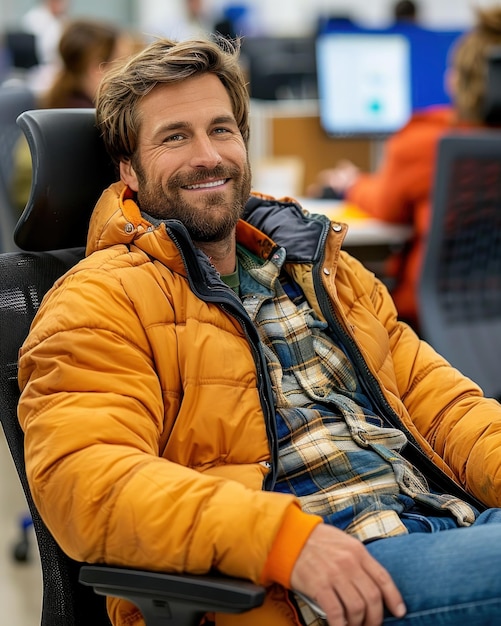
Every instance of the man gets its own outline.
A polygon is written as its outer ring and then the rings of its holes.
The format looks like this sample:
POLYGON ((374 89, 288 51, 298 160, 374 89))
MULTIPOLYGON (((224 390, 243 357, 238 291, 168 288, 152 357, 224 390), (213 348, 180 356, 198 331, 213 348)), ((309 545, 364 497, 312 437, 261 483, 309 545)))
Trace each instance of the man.
MULTIPOLYGON (((159 570, 201 573, 214 569, 265 584, 269 590, 263 607, 239 616, 216 616, 216 624, 288 625, 320 622, 305 596, 320 605, 331 625, 374 626, 386 620, 424 625, 489 624, 501 610, 500 516, 499 505, 501 408, 418 339, 410 328, 399 322, 387 290, 355 260, 340 250, 346 227, 319 216, 305 216, 297 204, 252 195, 247 151, 249 102, 232 43, 158 41, 103 79, 97 101, 97 122, 122 179, 104 192, 91 218, 86 258, 57 283, 43 303, 20 355, 20 422, 25 432, 27 471, 36 506, 63 549, 75 559, 159 570)), ((114 625, 143 624, 136 608, 121 599, 109 599, 109 612, 114 625)))

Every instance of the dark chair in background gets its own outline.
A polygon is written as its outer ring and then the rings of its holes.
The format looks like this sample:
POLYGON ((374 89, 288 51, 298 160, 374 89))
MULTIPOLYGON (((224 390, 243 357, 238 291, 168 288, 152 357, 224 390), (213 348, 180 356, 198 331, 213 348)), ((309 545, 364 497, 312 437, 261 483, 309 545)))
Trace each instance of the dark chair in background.
POLYGON ((38 65, 39 61, 36 46, 36 36, 32 33, 21 31, 7 31, 4 36, 4 43, 7 53, 9 62, 12 68, 27 70, 38 65))
POLYGON ((485 92, 483 116, 485 122, 488 126, 501 127, 501 46, 495 46, 490 49, 487 59, 486 92, 485 92))
POLYGON ((114 168, 106 154, 94 124, 94 111, 90 109, 29 110, 18 120, 27 137, 33 155, 34 171, 31 197, 16 229, 15 242, 26 251, 0 254, 0 418, 31 512, 41 559, 43 586, 42 626, 110 626, 102 594, 124 597, 139 606, 148 626, 195 626, 206 611, 237 613, 259 606, 264 601, 264 589, 245 581, 219 576, 197 576, 156 573, 75 562, 63 553, 41 519, 31 497, 24 468, 23 435, 18 423, 16 411, 19 395, 17 383, 17 353, 28 332, 30 324, 44 294, 58 277, 82 258, 88 221, 94 204, 104 187, 115 180, 114 168))
POLYGON ((15 121, 19 114, 35 106, 35 95, 28 87, 22 84, 0 86, 0 252, 12 251, 16 250, 13 238, 14 228, 18 218, 18 209, 14 206, 11 196, 11 187, 14 168, 13 158, 14 150, 21 132, 15 121))
POLYGON ((443 136, 438 148, 429 232, 419 288, 420 323, 423 337, 453 365, 479 384, 487 396, 501 399, 501 379, 498 369, 501 351, 501 130, 482 130, 443 136))

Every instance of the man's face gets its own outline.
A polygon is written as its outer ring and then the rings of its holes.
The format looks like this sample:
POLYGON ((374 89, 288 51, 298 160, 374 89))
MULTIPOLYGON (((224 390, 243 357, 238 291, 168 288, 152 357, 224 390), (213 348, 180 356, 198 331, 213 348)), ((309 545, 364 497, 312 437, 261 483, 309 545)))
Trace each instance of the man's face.
POLYGON ((229 96, 219 79, 214 74, 202 74, 173 85, 158 85, 138 104, 141 118, 137 152, 133 162, 122 162, 120 168, 122 180, 137 194, 138 205, 147 213, 161 219, 176 219, 184 223, 195 242, 210 242, 221 241, 232 234, 250 192, 250 171, 245 144, 234 117, 229 96))

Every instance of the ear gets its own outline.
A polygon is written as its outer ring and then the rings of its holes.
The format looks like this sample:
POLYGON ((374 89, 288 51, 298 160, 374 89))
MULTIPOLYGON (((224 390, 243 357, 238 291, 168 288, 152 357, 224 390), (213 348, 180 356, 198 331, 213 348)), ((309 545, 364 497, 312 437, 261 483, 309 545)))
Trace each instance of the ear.
POLYGON ((138 181, 137 176, 130 160, 126 161, 120 161, 120 165, 119 167, 121 180, 133 191, 138 192, 138 181))

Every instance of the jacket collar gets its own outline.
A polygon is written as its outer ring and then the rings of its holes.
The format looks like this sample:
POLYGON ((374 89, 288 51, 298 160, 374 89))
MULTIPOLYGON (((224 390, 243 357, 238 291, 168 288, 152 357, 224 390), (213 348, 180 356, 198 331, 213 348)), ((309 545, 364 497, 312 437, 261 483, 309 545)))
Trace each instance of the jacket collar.
MULTIPOLYGON (((86 254, 118 244, 134 245, 180 274, 185 274, 184 262, 179 251, 192 249, 193 260, 201 254, 195 249, 183 224, 176 220, 166 220, 157 225, 141 212, 135 201, 133 192, 121 182, 116 182, 104 191, 95 208, 91 217, 87 242, 86 254)), ((237 241, 261 258, 266 259, 277 246, 287 249, 287 262, 311 263, 319 260, 328 226, 328 219, 321 216, 309 217, 293 199, 277 200, 269 196, 253 194, 245 206, 244 219, 237 224, 237 241)))

